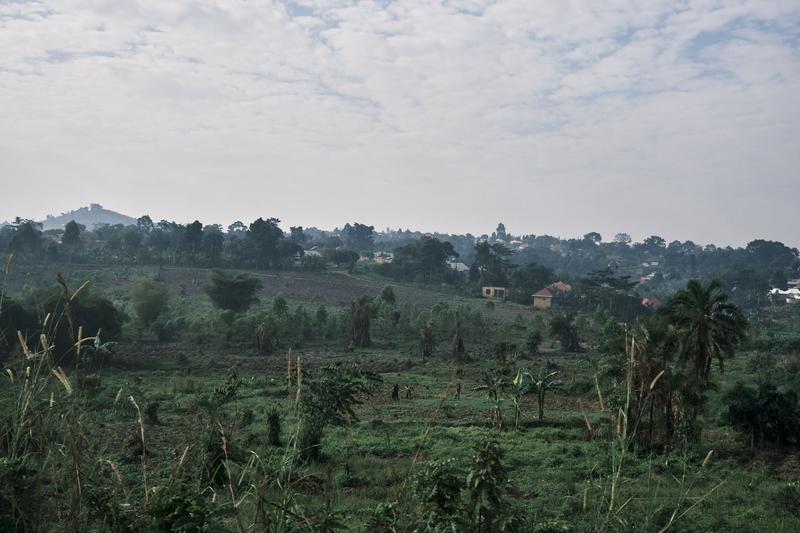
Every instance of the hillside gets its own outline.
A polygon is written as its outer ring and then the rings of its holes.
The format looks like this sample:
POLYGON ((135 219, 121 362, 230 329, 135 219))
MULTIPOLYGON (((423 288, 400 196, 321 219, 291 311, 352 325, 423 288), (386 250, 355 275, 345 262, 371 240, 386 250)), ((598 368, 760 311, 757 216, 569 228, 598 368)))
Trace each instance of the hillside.
POLYGON ((88 229, 92 229, 97 226, 105 224, 112 225, 118 224, 125 225, 136 225, 136 219, 114 211, 103 208, 100 204, 91 204, 87 207, 83 207, 57 216, 48 215, 46 219, 41 221, 44 230, 64 228, 62 227, 72 220, 83 225, 88 229))

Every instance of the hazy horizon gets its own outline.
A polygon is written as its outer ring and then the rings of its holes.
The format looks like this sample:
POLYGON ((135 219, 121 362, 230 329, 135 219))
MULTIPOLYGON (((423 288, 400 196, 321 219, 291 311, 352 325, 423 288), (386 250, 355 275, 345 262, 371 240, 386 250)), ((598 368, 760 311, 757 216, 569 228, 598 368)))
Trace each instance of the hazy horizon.
POLYGON ((96 202, 127 215, 221 224, 272 216, 284 223, 330 229, 355 220, 376 226, 448 233, 490 233, 501 220, 511 233, 577 237, 594 230, 609 241, 617 231, 631 234, 636 241, 655 233, 667 239, 740 246, 757 237, 799 246, 797 198, 800 194, 800 3, 774 1, 616 2, 587 8, 560 1, 389 1, 199 2, 44 1, 0 3, 0 109, 0 185, 9 200, 0 205, 0 221, 20 216, 41 219, 96 202))
MULTIPOLYGON (((374 226, 376 232, 407 230, 414 232, 462 235, 470 234, 476 237, 486 234, 491 235, 496 229, 498 223, 503 222, 509 235, 518 236, 534 235, 538 236, 547 235, 561 239, 581 238, 587 233, 595 230, 588 230, 572 235, 546 232, 523 231, 510 227, 501 220, 487 228, 472 230, 467 229, 443 230, 435 228, 416 227, 412 225, 391 227, 376 225, 367 220, 356 219, 343 221, 329 226, 323 226, 312 222, 307 224, 289 224, 281 218, 280 227, 288 232, 290 226, 299 225, 305 228, 315 228, 322 231, 333 231, 341 228, 347 223, 358 222, 374 226)), ((149 215, 155 224, 161 220, 167 220, 182 224, 187 224, 199 219, 204 225, 219 224, 225 231, 228 225, 238 220, 247 225, 260 216, 264 218, 275 215, 265 214, 245 219, 241 218, 223 221, 191 217, 187 219, 177 219, 167 216, 157 216, 150 213, 143 213, 139 214, 121 211, 111 206, 100 204, 103 208, 135 219, 144 215, 149 215)), ((657 235, 665 239, 668 244, 674 240, 683 241, 691 240, 699 245, 713 244, 720 247, 730 246, 735 247, 744 247, 750 240, 739 243, 717 242, 703 242, 687 237, 651 233, 639 235, 621 228, 620 231, 605 234, 601 233, 604 242, 612 242, 616 233, 626 233, 632 237, 633 242, 639 242, 652 235, 657 235)), ((63 215, 98 202, 91 202, 63 212, 49 213, 40 217, 26 217, 39 221, 44 221, 48 216, 59 217, 63 215)), ((784 242, 787 246, 796 247, 792 242, 784 242)), ((756 237, 771 240, 769 236, 756 237)), ((0 222, 10 222, 10 220, 0 220, 0 222)))

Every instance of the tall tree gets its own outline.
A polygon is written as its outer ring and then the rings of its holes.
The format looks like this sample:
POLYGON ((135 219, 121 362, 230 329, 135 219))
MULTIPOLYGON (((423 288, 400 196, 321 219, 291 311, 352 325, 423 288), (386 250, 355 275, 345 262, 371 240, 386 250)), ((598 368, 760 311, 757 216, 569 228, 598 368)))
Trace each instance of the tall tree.
POLYGON ((680 361, 684 364, 690 365, 696 377, 705 384, 708 380, 712 359, 719 360, 720 368, 724 369, 724 359, 733 356, 737 345, 745 338, 747 321, 740 308, 729 302, 729 298, 718 279, 705 284, 692 279, 685 288, 675 294, 662 309, 662 313, 677 331, 680 361))
POLYGON ((280 242, 284 236, 283 232, 278 225, 281 220, 274 218, 265 219, 259 218, 249 225, 246 237, 253 247, 256 255, 256 267, 260 269, 265 269, 277 266, 279 258, 279 251, 278 247, 280 242))
POLYGON ((193 256, 200 251, 203 237, 203 224, 197 220, 185 226, 183 237, 187 252, 193 256))
POLYGON ((442 280, 447 277, 451 270, 447 265, 447 259, 458 255, 454 250, 452 244, 432 237, 427 236, 413 241, 406 245, 395 249, 394 261, 386 265, 385 271, 390 275, 397 278, 424 281, 442 280))
POLYGON ((302 246, 306 241, 307 237, 302 226, 294 226, 290 228, 290 240, 302 246))
POLYGON ((374 226, 368 226, 357 222, 352 225, 348 223, 344 227, 341 232, 342 239, 346 247, 351 250, 361 253, 371 253, 374 249, 374 226))
POLYGON ((476 256, 475 263, 481 285, 504 286, 508 286, 508 278, 507 273, 511 266, 509 258, 513 252, 500 243, 490 244, 484 240, 476 244, 475 249, 476 256))
POLYGON ((137 219, 137 226, 140 231, 145 234, 152 232, 155 227, 154 223, 149 215, 144 215, 137 219))
POLYGON ((85 227, 72 220, 66 224, 64 228, 64 233, 62 237, 62 244, 67 247, 76 248, 81 245, 81 238, 80 236, 85 227))

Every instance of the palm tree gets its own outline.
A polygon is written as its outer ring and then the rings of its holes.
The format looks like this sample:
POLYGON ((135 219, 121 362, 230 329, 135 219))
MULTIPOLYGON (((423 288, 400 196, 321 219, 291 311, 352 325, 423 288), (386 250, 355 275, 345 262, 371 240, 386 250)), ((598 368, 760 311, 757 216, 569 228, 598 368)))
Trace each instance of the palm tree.
POLYGON ((681 364, 691 363, 695 376, 703 383, 707 383, 709 377, 712 359, 716 358, 719 362, 721 371, 724 371, 724 358, 733 357, 736 345, 744 340, 747 326, 747 321, 740 309, 728 301, 728 295, 723 289, 721 284, 717 279, 705 284, 692 279, 686 287, 672 297, 662 311, 677 334, 679 356, 681 364))

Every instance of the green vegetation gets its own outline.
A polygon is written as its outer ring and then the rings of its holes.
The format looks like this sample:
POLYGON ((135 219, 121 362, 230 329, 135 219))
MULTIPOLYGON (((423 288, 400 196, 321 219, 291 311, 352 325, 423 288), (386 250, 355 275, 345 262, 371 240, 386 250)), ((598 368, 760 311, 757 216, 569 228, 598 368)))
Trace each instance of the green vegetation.
POLYGON ((229 273, 219 270, 215 270, 211 273, 208 284, 203 288, 214 305, 220 309, 238 312, 244 311, 257 301, 255 294, 261 287, 261 282, 253 277, 243 273, 229 273))
MULTIPOLYGON (((726 281, 690 281, 675 287, 659 311, 643 307, 629 273, 594 266, 572 279, 538 263, 515 266, 518 254, 501 243, 478 243, 470 274, 459 274, 445 263, 465 251, 462 241, 410 236, 389 263, 366 266, 354 259, 383 244, 370 227, 355 223, 334 236, 296 227, 285 237, 273 218, 234 226, 226 234, 198 223, 175 227, 141 220, 137 228, 86 230, 73 226, 56 249, 63 274, 53 279, 51 262, 35 257, 44 237, 18 221, 12 238, 25 270, 8 265, 0 299, 0 353, 5 367, 0 399, 0 529, 7 531, 468 531, 793 531, 799 528, 800 366, 800 306, 744 302, 726 289, 726 281), (550 309, 534 309, 525 295, 541 285, 565 279, 573 285, 550 309), (475 297, 480 283, 511 285, 511 299, 490 301, 475 297), (315 242, 329 246, 313 269, 299 252, 315 242), (101 252, 115 254, 106 264, 85 264, 82 259, 101 252), (334 253, 350 271, 331 270, 334 253), (154 253, 168 265, 149 266, 154 253)), ((634 246, 589 235, 579 246, 661 253, 669 247, 654 237, 634 246)), ((747 253, 770 255, 771 279, 785 258, 779 247, 763 243, 747 253)), ((513 241, 503 227, 501 242, 513 241)))

